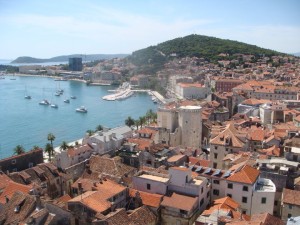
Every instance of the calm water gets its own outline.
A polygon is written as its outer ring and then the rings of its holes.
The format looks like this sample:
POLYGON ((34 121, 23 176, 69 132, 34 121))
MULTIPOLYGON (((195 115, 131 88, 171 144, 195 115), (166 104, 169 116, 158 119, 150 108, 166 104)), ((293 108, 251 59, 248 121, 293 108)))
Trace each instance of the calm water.
POLYGON ((16 145, 21 144, 28 150, 35 145, 44 147, 47 142, 47 134, 51 132, 56 136, 53 146, 59 146, 64 141, 70 142, 82 138, 88 129, 94 130, 99 124, 109 127, 114 127, 124 125, 124 120, 129 116, 137 119, 141 116, 145 115, 146 111, 150 109, 156 111, 157 106, 152 102, 150 96, 145 93, 136 94, 125 100, 119 101, 103 101, 101 97, 110 93, 106 91, 113 87, 95 86, 87 86, 83 83, 75 81, 55 81, 51 78, 33 77, 16 77, 16 80, 10 80, 11 77, 7 76, 5 80, 0 78, 0 158, 11 156, 16 145), (37 104, 44 98, 48 99, 51 102, 58 104, 59 108, 57 109, 37 104), (88 108, 88 113, 78 113, 74 110, 82 105, 88 108), (64 90, 64 94, 58 97, 53 94, 59 87, 64 90), (71 99, 69 104, 63 102, 64 99, 69 98, 74 94, 78 99, 71 99), (32 100, 24 99, 27 90, 27 95, 31 95, 32 100))

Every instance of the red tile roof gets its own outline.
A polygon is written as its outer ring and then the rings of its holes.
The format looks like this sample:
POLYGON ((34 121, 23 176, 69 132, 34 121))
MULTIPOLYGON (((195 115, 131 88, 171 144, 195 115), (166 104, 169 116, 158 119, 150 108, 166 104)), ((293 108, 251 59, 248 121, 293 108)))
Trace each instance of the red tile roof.
POLYGON ((195 205, 196 205, 198 201, 198 197, 191 197, 183 195, 177 194, 178 193, 174 193, 170 196, 172 197, 165 196, 161 204, 162 206, 179 209, 182 210, 188 211, 188 212, 192 210, 195 205))
POLYGON ((253 184, 258 178, 260 173, 259 170, 256 169, 250 166, 246 165, 240 170, 241 171, 235 172, 229 177, 226 179, 229 181, 244 183, 249 184, 253 184))
POLYGON ((3 191, 0 196, 0 203, 5 204, 6 200, 6 197, 11 198, 15 192, 19 191, 27 195, 32 188, 32 186, 30 185, 25 185, 17 183, 13 181, 9 181, 9 182, 6 187, 3 191))
POLYGON ((282 196, 282 202, 285 203, 289 204, 296 205, 300 206, 300 191, 296 190, 293 190, 284 188, 282 196))
POLYGON ((141 191, 140 191, 130 188, 129 191, 129 196, 134 198, 135 197, 136 197, 137 192, 138 192, 142 200, 143 205, 145 205, 157 208, 159 207, 163 197, 163 195, 149 193, 141 191))

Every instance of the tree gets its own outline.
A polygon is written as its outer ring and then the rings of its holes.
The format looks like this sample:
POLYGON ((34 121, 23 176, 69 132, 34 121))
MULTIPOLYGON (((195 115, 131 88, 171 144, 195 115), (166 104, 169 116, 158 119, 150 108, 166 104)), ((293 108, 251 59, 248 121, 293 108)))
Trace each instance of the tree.
POLYGON ((134 118, 133 120, 130 116, 125 120, 125 124, 130 127, 134 125, 135 123, 134 118))
POLYGON ((94 132, 93 130, 88 130, 86 131, 89 136, 92 136, 94 132))
POLYGON ((23 146, 21 145, 17 145, 14 149, 14 154, 19 155, 25 153, 25 150, 23 146))
POLYGON ((39 150, 41 148, 39 146, 35 145, 34 145, 32 149, 35 150, 39 150))
POLYGON ((60 147, 61 150, 65 150, 69 148, 69 146, 66 141, 63 141, 60 147))
POLYGON ((52 145, 49 143, 47 143, 44 150, 45 152, 46 153, 47 153, 49 158, 49 162, 51 162, 51 155, 53 151, 52 145))
POLYGON ((49 133, 47 137, 47 140, 51 142, 51 146, 53 149, 53 141, 55 140, 55 136, 51 133, 49 133))
POLYGON ((143 117, 139 117, 139 123, 142 129, 143 123, 144 125, 146 121, 146 117, 142 116, 143 117))
POLYGON ((136 126, 137 130, 139 129, 140 121, 138 120, 134 120, 134 125, 136 126))
POLYGON ((103 130, 103 126, 102 125, 98 125, 96 128, 96 131, 102 131, 103 130))

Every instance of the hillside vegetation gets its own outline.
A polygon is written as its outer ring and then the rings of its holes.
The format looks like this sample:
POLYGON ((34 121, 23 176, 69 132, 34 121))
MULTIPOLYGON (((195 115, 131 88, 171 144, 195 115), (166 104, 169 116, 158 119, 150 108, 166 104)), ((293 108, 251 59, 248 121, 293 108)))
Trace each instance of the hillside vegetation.
POLYGON ((150 47, 133 52, 129 58, 131 62, 138 66, 141 66, 145 69, 150 68, 158 69, 167 61, 173 57, 171 56, 176 54, 176 57, 180 58, 185 57, 194 57, 204 58, 209 61, 213 62, 222 58, 218 56, 221 53, 225 53, 231 56, 238 53, 243 54, 251 54, 256 56, 260 55, 271 56, 280 54, 278 52, 266 49, 236 41, 227 40, 213 37, 198 35, 190 35, 182 38, 178 38, 161 43, 155 46, 150 46, 150 47))

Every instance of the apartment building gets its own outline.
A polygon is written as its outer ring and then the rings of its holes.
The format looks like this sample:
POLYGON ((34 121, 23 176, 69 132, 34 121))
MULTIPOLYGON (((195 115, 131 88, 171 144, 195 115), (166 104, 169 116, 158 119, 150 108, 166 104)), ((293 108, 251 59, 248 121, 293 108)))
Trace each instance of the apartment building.
POLYGON ((236 129, 232 123, 229 124, 225 126, 213 126, 211 130, 210 149, 210 163, 211 161, 210 167, 214 168, 223 169, 225 168, 224 162, 223 160, 226 155, 230 153, 237 153, 240 151, 245 151, 247 148, 246 137, 248 133, 247 131, 241 131, 236 129))
POLYGON ((214 169, 209 167, 195 166, 191 167, 191 170, 195 172, 200 176, 206 177, 211 185, 210 188, 210 200, 213 201, 220 198, 228 196, 238 203, 240 207, 242 213, 250 215, 263 212, 267 212, 273 215, 274 200, 276 188, 274 184, 270 179, 260 178, 260 173, 258 170, 247 165, 242 165, 237 167, 231 171, 226 171, 218 169, 214 169))
POLYGON ((221 80, 216 80, 215 83, 215 91, 218 92, 232 92, 232 89, 237 86, 243 83, 244 83, 244 81, 235 79, 219 79, 221 80))

